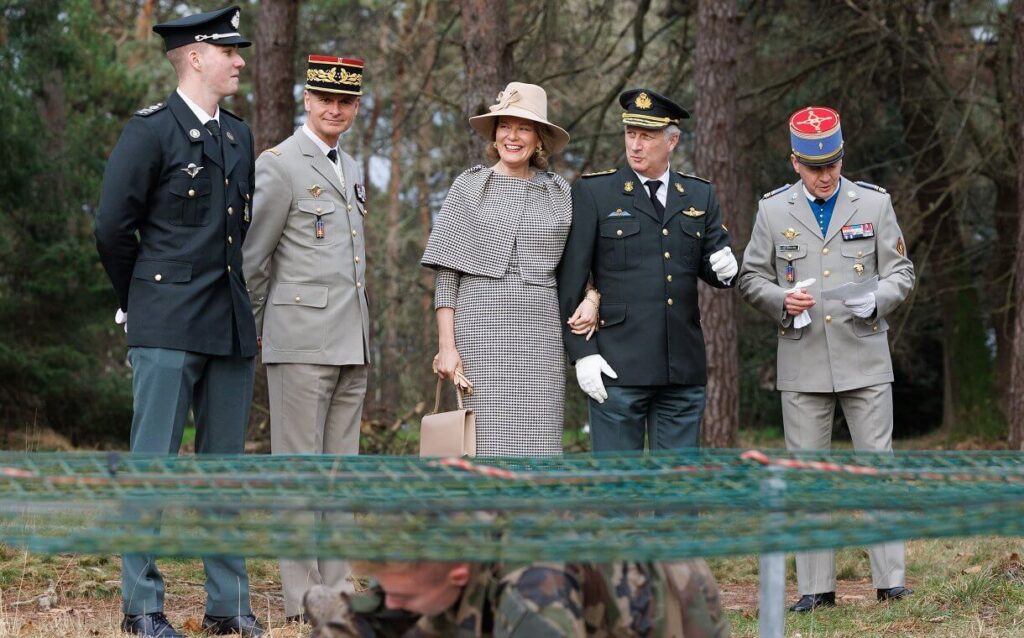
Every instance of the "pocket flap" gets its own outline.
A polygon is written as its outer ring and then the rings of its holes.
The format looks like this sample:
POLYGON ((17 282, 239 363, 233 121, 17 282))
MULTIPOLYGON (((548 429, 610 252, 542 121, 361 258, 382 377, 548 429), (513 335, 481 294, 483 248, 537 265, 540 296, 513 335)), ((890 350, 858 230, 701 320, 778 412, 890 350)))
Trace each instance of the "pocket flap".
POLYGON ((328 297, 328 286, 317 284, 285 283, 279 283, 275 288, 271 301, 275 305, 296 305, 319 308, 326 308, 328 297))
POLYGON ((783 243, 775 245, 776 256, 780 259, 790 261, 803 258, 807 256, 807 244, 783 243))
POLYGON ((797 340, 801 338, 803 332, 803 328, 795 328, 791 326, 787 327, 780 327, 778 334, 779 338, 782 339, 797 340))
POLYGON ((184 283, 191 281, 192 264, 188 262, 161 260, 147 260, 137 260, 134 268, 133 277, 158 283, 184 283))
POLYGON ((702 219, 680 218, 680 227, 683 232, 688 235, 695 238, 700 238, 704 235, 705 225, 702 219))
POLYGON ((859 337, 864 337, 887 332, 888 328, 887 322, 883 319, 878 319, 869 322, 855 317, 852 322, 854 334, 859 337))
POLYGON ((600 327, 603 328, 612 326, 623 323, 626 317, 626 303, 608 303, 602 302, 600 305, 600 327))
POLYGON ((601 224, 599 230, 601 237, 614 239, 627 237, 639 233, 640 229, 640 222, 637 220, 627 220, 623 221, 618 221, 606 222, 601 224))
POLYGON ((298 199, 297 204, 298 210, 302 212, 314 215, 324 215, 333 213, 335 209, 334 201, 317 199, 298 199))
POLYGON ((841 254, 845 257, 858 258, 862 258, 875 253, 875 243, 870 239, 865 240, 859 240, 847 242, 844 241, 841 246, 841 254))
POLYGON ((210 194, 211 190, 211 180, 208 178, 191 178, 186 175, 179 175, 171 178, 168 185, 168 189, 173 194, 188 199, 194 198, 210 194))

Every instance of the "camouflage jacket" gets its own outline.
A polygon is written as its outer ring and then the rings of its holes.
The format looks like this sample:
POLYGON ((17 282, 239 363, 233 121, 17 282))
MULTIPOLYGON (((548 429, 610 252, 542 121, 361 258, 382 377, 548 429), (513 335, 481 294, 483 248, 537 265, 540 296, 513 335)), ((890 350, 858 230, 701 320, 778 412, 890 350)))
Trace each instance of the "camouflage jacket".
POLYGON ((385 609, 383 592, 377 587, 356 595, 331 595, 329 609, 313 609, 307 596, 307 610, 317 638, 542 638, 573 637, 616 638, 707 638, 729 636, 728 624, 721 609, 717 585, 704 560, 671 563, 576 564, 544 563, 515 567, 490 562, 476 566, 460 600, 442 615, 423 617, 385 609))

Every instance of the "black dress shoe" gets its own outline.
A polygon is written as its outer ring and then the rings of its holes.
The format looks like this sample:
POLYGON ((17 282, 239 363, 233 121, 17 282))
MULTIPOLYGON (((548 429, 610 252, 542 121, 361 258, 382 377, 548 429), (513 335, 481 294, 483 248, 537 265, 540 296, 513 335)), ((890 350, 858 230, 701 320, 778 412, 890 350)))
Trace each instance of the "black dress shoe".
POLYGON ((913 590, 903 586, 892 587, 894 588, 882 589, 877 589, 877 600, 880 601, 897 600, 906 598, 913 594, 913 590))
POLYGON ((308 624, 309 621, 305 613, 301 614, 298 614, 285 617, 285 623, 295 623, 308 624))
POLYGON ((826 592, 822 593, 802 596, 799 601, 788 609, 792 612, 802 613, 809 612, 819 607, 835 607, 835 592, 826 592))
POLYGON ((124 615, 121 625, 121 630, 126 633, 144 636, 146 638, 186 638, 183 634, 179 633, 169 622, 165 615, 161 612, 147 614, 133 615, 124 615))
POLYGON ((264 630, 254 615, 243 615, 224 617, 211 616, 207 614, 203 617, 202 629, 209 634, 220 635, 236 634, 248 638, 255 638, 264 634, 264 630))

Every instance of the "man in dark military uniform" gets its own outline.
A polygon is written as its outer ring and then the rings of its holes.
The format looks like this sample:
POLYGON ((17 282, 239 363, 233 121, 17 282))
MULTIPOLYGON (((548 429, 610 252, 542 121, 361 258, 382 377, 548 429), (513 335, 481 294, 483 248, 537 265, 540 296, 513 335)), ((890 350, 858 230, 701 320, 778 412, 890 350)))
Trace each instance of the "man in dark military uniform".
MULTIPOLYGON (((218 106, 220 99, 237 92, 239 75, 244 63, 238 50, 251 44, 238 33, 240 11, 234 6, 217 11, 194 15, 153 27, 164 39, 168 57, 178 76, 178 86, 166 102, 140 110, 127 124, 107 163, 95 231, 98 250, 120 304, 118 319, 127 319, 126 331, 133 374, 134 413, 130 440, 132 452, 174 454, 178 451, 190 407, 195 415, 197 453, 242 453, 252 394, 256 340, 254 321, 242 271, 242 245, 249 222, 255 172, 252 133, 243 121, 218 106)), ((251 611, 245 561, 234 558, 206 558, 207 602, 203 626, 208 633, 258 636, 263 632, 251 611)), ((180 636, 163 615, 164 583, 152 556, 128 554, 123 557, 123 631, 162 638, 180 636)))
POLYGON ((647 636, 651 638, 712 638, 729 636, 728 623, 721 609, 717 584, 704 560, 669 563, 623 562, 604 564, 582 563, 543 563, 515 566, 493 563, 353 563, 360 575, 373 575, 376 581, 366 592, 354 595, 340 593, 321 585, 310 589, 305 598, 305 611, 313 627, 312 638, 452 637, 457 638, 559 638, 567 636, 647 636))
POLYGON ((651 450, 697 447, 705 399, 706 357, 698 306, 697 277, 717 288, 729 288, 738 268, 712 185, 704 179, 669 170, 669 158, 679 139, 679 121, 690 116, 680 105, 648 89, 634 89, 620 95, 628 164, 617 169, 583 176, 573 187, 573 222, 557 276, 562 317, 569 318, 581 300, 589 278, 601 294, 599 332, 591 341, 564 326, 564 344, 575 366, 579 385, 588 395, 593 451, 643 450, 646 432, 651 450))

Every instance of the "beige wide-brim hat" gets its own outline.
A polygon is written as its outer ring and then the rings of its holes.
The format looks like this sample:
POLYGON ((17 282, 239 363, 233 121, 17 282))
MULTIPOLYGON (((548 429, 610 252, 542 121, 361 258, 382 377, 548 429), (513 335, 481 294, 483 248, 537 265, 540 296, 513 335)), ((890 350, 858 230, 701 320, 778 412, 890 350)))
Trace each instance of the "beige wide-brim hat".
POLYGON ((564 149, 570 138, 568 132, 547 120, 547 101, 545 89, 537 85, 517 82, 510 82, 498 96, 498 103, 490 106, 490 113, 471 117, 468 122, 479 134, 489 141, 493 141, 494 128, 498 117, 503 116, 518 117, 545 125, 550 133, 554 147, 547 150, 551 153, 558 153, 564 149))

